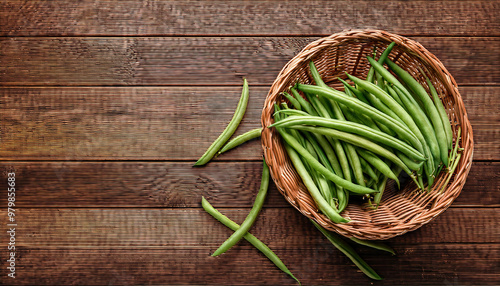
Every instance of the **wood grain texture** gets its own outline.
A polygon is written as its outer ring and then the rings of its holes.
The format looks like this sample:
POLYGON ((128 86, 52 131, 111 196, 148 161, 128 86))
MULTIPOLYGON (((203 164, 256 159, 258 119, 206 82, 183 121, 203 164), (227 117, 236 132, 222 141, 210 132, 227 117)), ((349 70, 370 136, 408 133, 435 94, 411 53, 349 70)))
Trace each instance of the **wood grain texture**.
MULTIPOLYGON (((2 139, 2 148, 0 148, 0 159, 17 160, 126 160, 183 160, 196 161, 223 130, 232 117, 241 93, 241 87, 105 87, 11 88, 0 88, 0 124, 2 139)), ((500 116, 498 112, 500 87, 461 87, 460 91, 463 97, 473 128, 475 145, 474 160, 500 160, 500 116)), ((246 113, 236 135, 260 126, 260 117, 264 101, 269 87, 256 87, 250 86, 250 98, 246 113)), ((262 155, 259 139, 222 155, 219 160, 259 160, 262 155)))
MULTIPOLYGON (((0 85, 92 85, 223 85, 240 85, 243 75, 254 85, 270 85, 284 65, 304 47, 318 37, 127 37, 74 37, 68 38, 9 37, 0 39, 0 85)), ((412 37, 438 57, 460 85, 487 84, 491 85, 500 83, 500 57, 494 51, 500 51, 500 38, 492 37, 412 37)))
MULTIPOLYGON (((214 251, 232 232, 221 224, 200 208, 164 209, 122 209, 118 208, 106 209, 23 209, 16 210, 16 218, 19 232, 23 234, 16 239, 16 246, 50 248, 96 248, 100 249, 129 247, 138 248, 168 248, 173 249, 196 248, 214 251)), ((493 208, 451 208, 423 227, 406 235, 389 240, 391 244, 463 243, 500 243, 500 213, 493 208)), ((307 218, 293 208, 270 208, 264 207, 251 231, 272 249, 309 248, 310 243, 316 241, 321 236, 307 218)), ((249 209, 220 208, 220 211, 236 222, 241 223, 248 213, 249 209)), ((6 209, 1 211, 3 226, 7 223, 6 209)), ((9 236, 2 236, 1 242, 7 245, 9 236)))
MULTIPOLYGON (((19 248, 19 265, 24 265, 21 277, 7 281, 13 285, 139 285, 147 284, 202 285, 297 285, 297 283, 277 268, 255 249, 250 247, 246 248, 238 247, 217 258, 211 257, 208 248, 152 249, 136 249, 132 247, 125 249, 97 249, 79 248, 73 249, 19 248)), ((500 248, 499 244, 450 244, 395 246, 398 256, 389 256, 372 250, 360 254, 385 280, 374 282, 365 276, 342 254, 338 251, 325 239, 318 236, 306 249, 287 248, 274 250, 277 254, 294 274, 306 285, 403 285, 410 283, 416 285, 498 285, 500 281, 499 270, 500 248)), ((5 282, 7 278, 3 276, 0 281, 5 282)))
POLYGON ((346 29, 361 28, 374 28, 386 30, 399 34, 428 35, 500 35, 500 26, 497 16, 500 12, 500 5, 495 1, 379 1, 375 5, 370 1, 288 1, 284 3, 280 1, 120 1, 62 1, 32 1, 4 0, 0 5, 0 35, 48 35, 52 36, 69 35, 248 35, 256 34, 275 35, 301 35, 305 34, 326 35, 346 29))
MULTIPOLYGON (((22 208, 91 208, 102 207, 125 208, 184 208, 199 207, 202 196, 206 197, 216 207, 251 208, 260 184, 262 166, 260 162, 213 162, 202 168, 193 168, 192 163, 180 162, 164 162, 160 163, 144 162, 1 162, 0 171, 15 170, 18 189, 16 206, 22 208)), ((463 190, 451 207, 500 207, 500 162, 474 162, 463 190)), ((290 207, 272 183, 266 202, 266 207, 290 207)), ((7 205, 6 189, 2 188, 0 192, 0 205, 7 205)))

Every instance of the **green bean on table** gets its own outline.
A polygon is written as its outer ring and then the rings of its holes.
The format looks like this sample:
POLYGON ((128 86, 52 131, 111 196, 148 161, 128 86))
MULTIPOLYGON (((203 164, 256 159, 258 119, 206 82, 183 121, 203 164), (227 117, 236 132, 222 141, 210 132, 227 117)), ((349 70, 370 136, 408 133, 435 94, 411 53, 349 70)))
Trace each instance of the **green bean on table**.
POLYGON ((219 136, 211 145, 202 156, 194 165, 199 166, 204 165, 210 161, 220 149, 228 140, 236 130, 244 115, 248 102, 249 95, 249 91, 248 84, 246 79, 244 79, 242 93, 236 110, 231 120, 224 130, 219 136))
MULTIPOLYGON (((269 259, 281 270, 290 276, 300 284, 300 282, 290 271, 286 266, 272 250, 265 244, 253 235, 248 232, 243 235, 243 239, 244 238, 259 250, 269 259)), ((211 215, 216 219, 227 227, 233 230, 233 231, 237 231, 240 227, 239 225, 228 218, 217 210, 202 196, 202 206, 205 211, 211 215)))
POLYGON ((238 230, 236 230, 211 256, 217 256, 225 252, 241 240, 243 237, 249 230, 255 221, 264 203, 267 193, 269 182, 269 169, 267 165, 264 160, 260 187, 253 206, 248 215, 238 230))
POLYGON ((260 137, 262 129, 260 128, 256 128, 238 136, 228 142, 218 153, 218 155, 219 155, 236 147, 250 140, 260 137))

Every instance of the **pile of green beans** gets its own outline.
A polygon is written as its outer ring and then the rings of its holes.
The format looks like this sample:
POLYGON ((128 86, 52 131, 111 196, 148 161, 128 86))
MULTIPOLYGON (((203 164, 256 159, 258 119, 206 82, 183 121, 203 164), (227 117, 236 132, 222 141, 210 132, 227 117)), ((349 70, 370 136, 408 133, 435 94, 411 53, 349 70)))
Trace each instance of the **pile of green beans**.
POLYGON ((388 180, 394 180, 399 188, 399 174, 405 172, 421 190, 430 190, 438 173, 445 167, 449 170, 456 165, 457 151, 452 149, 453 141, 450 122, 445 109, 436 90, 426 75, 421 71, 426 80, 428 90, 409 73, 388 58, 395 44, 391 43, 383 52, 378 60, 367 57, 371 67, 365 80, 346 73, 347 79, 339 79, 344 85, 344 91, 334 89, 325 84, 313 62, 310 62, 310 73, 316 85, 309 85, 298 83, 290 89, 290 93, 284 92, 287 103, 275 104, 274 123, 268 128, 276 128, 282 138, 292 163, 321 212, 336 223, 347 223, 347 219, 341 216, 351 196, 362 196, 373 209, 378 207, 388 180), (346 80, 350 80, 353 84, 349 84, 346 80))

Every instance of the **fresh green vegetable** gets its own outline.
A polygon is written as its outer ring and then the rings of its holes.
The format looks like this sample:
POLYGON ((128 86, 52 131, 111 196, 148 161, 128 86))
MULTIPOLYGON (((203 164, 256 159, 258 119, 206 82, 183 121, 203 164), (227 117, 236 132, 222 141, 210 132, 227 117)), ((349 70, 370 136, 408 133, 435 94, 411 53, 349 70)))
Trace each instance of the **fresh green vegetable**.
POLYGON ((253 207, 244 221, 241 225, 239 229, 234 232, 211 256, 217 256, 225 252, 241 240, 243 237, 249 230, 255 221, 264 203, 267 193, 269 182, 269 169, 267 165, 264 160, 260 188, 256 197, 253 207))
POLYGON ((261 128, 257 128, 244 133, 236 137, 228 142, 218 153, 218 155, 236 147, 250 140, 260 137, 262 129, 261 128))
POLYGON ((228 140, 231 136, 236 130, 243 117, 246 110, 247 105, 249 96, 249 91, 248 84, 246 79, 244 79, 243 88, 241 96, 235 112, 231 120, 225 129, 215 141, 211 145, 202 156, 194 165, 199 166, 207 164, 228 140))
MULTIPOLYGON (((290 276, 300 284, 300 282, 290 271, 286 266, 272 250, 265 244, 253 235, 247 232, 243 237, 255 247, 259 250, 269 259, 281 270, 290 276)), ((237 224, 218 211, 202 196, 202 206, 205 211, 211 215, 216 219, 227 227, 234 231, 236 231, 241 227, 237 224)))

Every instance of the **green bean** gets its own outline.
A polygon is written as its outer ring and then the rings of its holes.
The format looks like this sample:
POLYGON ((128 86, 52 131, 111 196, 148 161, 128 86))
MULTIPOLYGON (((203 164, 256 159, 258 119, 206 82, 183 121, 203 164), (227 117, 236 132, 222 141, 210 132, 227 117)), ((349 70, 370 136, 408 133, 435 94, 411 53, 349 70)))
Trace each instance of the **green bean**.
POLYGON ((319 160, 326 168, 333 172, 333 168, 324 151, 320 146, 320 144, 314 139, 310 133, 304 132, 304 136, 312 147, 317 156, 314 157, 319 160))
POLYGON ((376 73, 377 85, 378 86, 382 89, 384 90, 385 88, 384 80, 382 76, 380 74, 376 73))
MULTIPOLYGON (((339 105, 348 120, 354 122, 366 125, 367 126, 378 131, 383 131, 383 132, 392 136, 396 136, 396 133, 391 130, 384 125, 383 124, 374 122, 371 118, 366 116, 363 114, 356 114, 349 108, 343 105, 339 105)), ((353 96, 351 95, 349 90, 347 90, 347 94, 351 96, 353 96)))
POLYGON ((393 173, 390 167, 383 161, 372 153, 368 151, 361 149, 357 150, 361 157, 364 159, 378 170, 384 175, 392 179, 397 183, 398 187, 399 189, 400 187, 400 183, 397 176, 393 173))
MULTIPOLYGON (((390 43, 381 55, 378 61, 378 62, 382 64, 388 57, 388 56, 392 50, 395 44, 395 42, 391 42, 393 43, 390 43)), ((375 73, 375 70, 373 66, 371 66, 367 76, 366 80, 370 82, 373 82, 373 77, 375 73)))
MULTIPOLYGON (((345 175, 352 170, 357 183, 362 186, 365 186, 362 170, 359 160, 359 158, 353 146, 349 144, 344 144, 341 142, 342 146, 347 158, 347 162, 341 162, 341 164, 344 163, 342 170, 344 173, 344 178, 350 179, 350 175, 345 175)), ((310 101, 317 111, 319 115, 326 118, 330 118, 329 112, 326 109, 319 101, 319 99, 314 96, 310 96, 312 97, 308 97, 310 101)), ((321 79, 317 70, 313 62, 310 62, 310 66, 311 72, 315 81, 321 86, 327 86, 321 79)), ((330 101, 332 105, 333 113, 336 118, 345 122, 345 118, 338 104, 330 101)))
MULTIPOLYGON (((374 197, 374 202, 377 206, 378 207, 380 203, 383 193, 385 189, 388 177, 387 176, 383 176, 383 178, 379 185, 377 189, 379 192, 374 197)), ((399 184, 398 182, 398 186, 399 188, 399 184)))
POLYGON ((260 128, 256 128, 238 136, 228 142, 218 153, 218 155, 236 147, 250 140, 260 137, 262 129, 260 128))
POLYGON ((373 169, 370 164, 367 163, 365 159, 362 158, 364 157, 359 157, 363 172, 365 173, 371 178, 377 181, 378 181, 378 177, 373 169))
POLYGON ((219 150, 228 140, 236 130, 244 115, 247 106, 249 95, 249 91, 248 84, 246 79, 244 79, 242 94, 233 117, 225 129, 215 141, 211 145, 198 161, 193 166, 199 166, 204 165, 210 161, 219 150))
MULTIPOLYGON (((296 281, 300 284, 300 282, 290 271, 286 266, 272 250, 265 244, 253 235, 248 232, 243 235, 243 239, 244 238, 260 251, 269 259, 281 270, 290 276, 296 281)), ((224 225, 234 231, 237 231, 240 227, 239 225, 222 214, 217 210, 202 196, 202 206, 204 210, 224 225)))
POLYGON ((241 240, 243 237, 249 230, 255 221, 262 208, 265 199, 267 194, 269 182, 269 169, 267 165, 264 160, 260 187, 253 206, 249 213, 242 224, 211 256, 217 256, 225 252, 241 240))
POLYGON ((347 83, 347 82, 340 78, 337 79, 340 81, 344 84, 345 88, 345 92, 347 95, 349 91, 353 93, 357 98, 367 104, 370 104, 363 93, 354 87, 347 83))
POLYGON ((443 121, 442 121, 437 109, 432 100, 427 93, 424 87, 416 80, 406 71, 390 60, 386 58, 385 62, 394 73, 407 84, 407 85, 418 97, 422 102, 426 112, 431 122, 434 129, 435 135, 438 139, 438 143, 441 157, 441 161, 446 164, 448 161, 448 146, 449 144, 446 140, 446 134, 445 134, 443 121))
POLYGON ((396 154, 409 168, 413 170, 417 170, 421 168, 424 163, 424 161, 416 162, 409 158, 402 152, 398 150, 396 150, 396 154))
POLYGON ((330 98, 351 108, 356 112, 372 117, 372 119, 380 122, 393 129, 402 139, 407 140, 415 147, 418 149, 423 148, 420 142, 415 136, 412 131, 409 130, 407 126, 374 108, 356 99, 351 98, 340 92, 322 87, 301 84, 297 84, 298 89, 307 92, 330 98))
POLYGON ((371 104, 373 106, 379 110, 390 116, 395 119, 403 123, 405 123, 400 117, 383 102, 378 98, 371 93, 372 92, 367 92, 366 95, 367 98, 371 104))
POLYGON ((342 240, 342 238, 338 235, 328 231, 315 222, 316 221, 310 220, 313 224, 332 244, 349 258, 364 274, 373 279, 378 280, 382 280, 382 278, 362 259, 349 244, 342 240))
POLYGON ((378 241, 374 241, 362 240, 354 237, 350 237, 351 240, 359 244, 376 249, 380 250, 385 251, 393 255, 395 255, 396 254, 394 250, 390 247, 387 245, 383 243, 378 241))
POLYGON ((301 110, 301 105, 299 101, 288 93, 286 92, 281 93, 287 98, 294 107, 295 109, 300 110, 301 110))
MULTIPOLYGON (((371 141, 359 136, 332 129, 321 127, 298 126, 294 126, 290 128, 292 128, 304 131, 307 131, 333 137, 343 141, 368 150, 372 152, 388 159, 392 162, 401 167, 412 179, 416 179, 414 175, 408 167, 394 154, 388 150, 376 144, 371 141)), ((352 190, 346 187, 347 189, 352 190)))
MULTIPOLYGON (((418 105, 413 101, 412 103, 412 97, 406 93, 404 91, 400 90, 398 86, 394 85, 394 89, 398 94, 408 110, 421 126, 429 126, 429 122, 425 123, 428 117, 422 114, 422 111, 418 105)), ((434 173, 435 169, 434 158, 439 155, 435 153, 431 149, 431 145, 424 144, 424 155, 426 155, 427 159, 424 164, 424 169, 427 176, 428 181, 428 185, 432 185, 434 178, 434 173)), ((432 131, 429 136, 426 137, 428 143, 432 141, 431 137, 435 135, 432 131)), ((440 160, 439 156, 436 160, 440 160)), ((437 146, 433 144, 434 148, 437 146)), ((439 148, 437 151, 439 152, 439 148)))
POLYGON ((453 140, 453 136, 450 122, 447 114, 443 104, 435 88, 430 80, 426 77, 426 80, 430 90, 430 92, 433 98, 433 100, 441 118, 443 125, 448 145, 448 149, 451 149, 452 147, 453 140))
POLYGON ((311 104, 304 99, 297 91, 295 88, 292 88, 290 89, 294 97, 298 100, 300 104, 302 109, 311 115, 315 116, 318 115, 314 110, 311 104))
POLYGON ((309 116, 292 116, 268 126, 270 127, 285 127, 287 128, 304 124, 313 125, 331 128, 337 130, 359 135, 368 139, 388 146, 401 151, 413 159, 421 161, 425 159, 423 155, 412 147, 399 139, 392 137, 382 132, 375 130, 364 125, 353 122, 309 116))
POLYGON ((306 149, 301 146, 296 139, 282 130, 282 128, 277 128, 278 132, 280 132, 281 136, 287 144, 305 159, 309 163, 311 167, 315 169, 322 174, 329 180, 340 186, 353 192, 363 194, 374 193, 375 191, 371 189, 355 184, 344 179, 336 175, 332 172, 326 168, 311 155, 306 149))
POLYGON ((391 85, 386 85, 386 87, 388 91, 388 92, 399 105, 404 108, 404 105, 401 100, 397 93, 389 86, 391 85))
MULTIPOLYGON (((295 150, 286 143, 285 148, 296 170, 310 194, 313 199, 316 203, 319 209, 331 220, 336 223, 346 223, 350 221, 348 220, 339 215, 339 214, 323 197, 320 192, 317 188, 311 177, 309 172, 305 169, 304 165, 295 150)), ((287 133, 282 132, 282 136, 287 133)))
POLYGON ((345 150, 347 151, 346 154, 350 163, 350 166, 352 166, 351 170, 353 171, 354 179, 355 177, 357 183, 362 186, 366 186, 364 179, 363 172, 359 158, 354 147, 348 143, 344 143, 343 145, 345 150))

